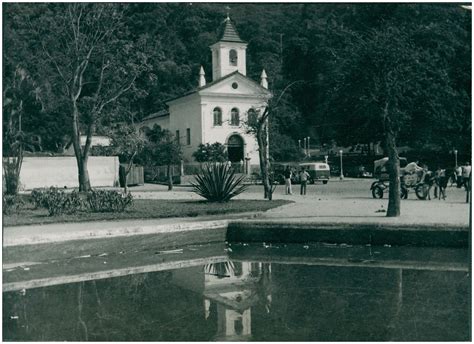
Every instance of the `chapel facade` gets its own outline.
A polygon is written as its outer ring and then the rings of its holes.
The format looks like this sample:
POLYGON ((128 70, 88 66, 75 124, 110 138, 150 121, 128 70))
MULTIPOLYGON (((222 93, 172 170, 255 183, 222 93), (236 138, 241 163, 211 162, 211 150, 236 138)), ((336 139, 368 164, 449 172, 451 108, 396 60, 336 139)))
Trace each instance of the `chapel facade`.
POLYGON ((212 57, 212 82, 207 83, 204 68, 200 68, 199 84, 197 88, 179 97, 167 101, 168 111, 162 111, 147 117, 143 120, 142 125, 150 127, 157 124, 173 133, 176 139, 182 147, 184 162, 194 162, 192 155, 198 148, 199 144, 213 143, 218 142, 226 146, 229 161, 255 165, 259 164, 258 147, 255 135, 247 133, 247 123, 257 116, 258 111, 262 111, 271 95, 269 91, 266 73, 262 71, 260 83, 254 81, 246 76, 246 53, 247 43, 241 40, 229 17, 224 22, 224 29, 219 41, 210 46, 212 57))

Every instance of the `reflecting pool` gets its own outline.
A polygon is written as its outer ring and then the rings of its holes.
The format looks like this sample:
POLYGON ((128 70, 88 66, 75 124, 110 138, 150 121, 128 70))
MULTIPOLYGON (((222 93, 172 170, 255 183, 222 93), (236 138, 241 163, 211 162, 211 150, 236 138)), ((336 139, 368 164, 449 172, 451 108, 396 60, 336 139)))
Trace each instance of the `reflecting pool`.
POLYGON ((217 259, 183 259, 186 249, 159 253, 167 257, 167 265, 145 273, 135 273, 112 278, 84 279, 78 282, 3 292, 3 336, 6 341, 233 341, 241 340, 254 341, 470 341, 471 291, 467 251, 443 249, 378 247, 358 247, 318 245, 286 245, 280 246, 239 244, 224 248, 226 255, 217 259))

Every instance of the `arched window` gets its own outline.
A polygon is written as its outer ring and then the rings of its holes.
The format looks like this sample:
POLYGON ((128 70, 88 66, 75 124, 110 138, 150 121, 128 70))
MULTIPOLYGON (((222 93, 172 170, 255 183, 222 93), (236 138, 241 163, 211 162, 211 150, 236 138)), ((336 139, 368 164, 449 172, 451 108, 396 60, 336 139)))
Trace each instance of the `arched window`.
POLYGON ((257 114, 255 110, 255 109, 252 108, 248 110, 248 125, 251 127, 255 127, 257 124, 257 114))
POLYGON ((215 107, 213 111, 213 120, 214 126, 221 126, 222 124, 222 111, 219 107, 215 107))
POLYGON ((232 108, 231 113, 231 125, 236 126, 238 126, 240 124, 239 111, 237 108, 232 108))
POLYGON ((232 66, 237 66, 238 57, 237 56, 237 51, 233 49, 232 48, 229 52, 229 64, 232 66))

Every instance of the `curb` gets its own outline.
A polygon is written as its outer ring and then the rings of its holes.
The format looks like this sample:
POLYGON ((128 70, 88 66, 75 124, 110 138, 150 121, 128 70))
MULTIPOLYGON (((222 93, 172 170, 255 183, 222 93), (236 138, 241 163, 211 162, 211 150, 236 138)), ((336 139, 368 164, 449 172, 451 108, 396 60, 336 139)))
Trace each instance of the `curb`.
POLYGON ((159 219, 136 220, 136 224, 122 224, 126 221, 129 222, 130 220, 111 222, 76 222, 61 224, 56 223, 52 224, 17 226, 5 227, 3 230, 3 247, 22 246, 51 243, 69 242, 70 241, 134 236, 160 234, 168 234, 217 229, 227 229, 229 221, 235 219, 242 220, 255 218, 265 213, 260 211, 258 212, 247 212, 222 215, 206 216, 190 222, 190 218, 175 218, 172 223, 160 224, 155 222, 161 220, 166 220, 169 218, 159 219), (51 226, 56 227, 69 224, 74 225, 88 225, 87 230, 57 231, 48 233, 41 229, 51 226), (19 235, 18 229, 37 227, 37 233, 32 235, 30 230, 19 235), (17 233, 10 235, 4 231, 7 229, 13 231, 17 229, 17 233), (107 223, 109 228, 103 228, 104 223, 107 223), (114 223, 114 227, 110 228, 110 223, 114 223))
MULTIPOLYGON (((46 233, 39 231, 37 235, 26 234, 10 236, 4 234, 3 247, 26 246, 39 244, 71 242, 70 241, 152 235, 171 235, 180 233, 219 230, 224 231, 226 240, 230 242, 304 243, 311 242, 364 245, 401 245, 469 248, 470 236, 469 227, 452 225, 439 226, 414 224, 409 225, 404 224, 344 223, 331 224, 314 222, 308 223, 280 222, 250 219, 235 219, 231 217, 226 219, 197 221, 184 223, 180 222, 166 224, 128 225, 105 229, 93 226, 84 231, 46 233)), ((260 213, 246 214, 248 218, 256 218, 260 213)))
POLYGON ((470 240, 470 229, 463 226, 454 226, 436 227, 425 225, 378 224, 368 223, 347 224, 341 223, 336 224, 320 223, 266 223, 262 221, 234 221, 229 223, 227 230, 226 240, 230 242, 252 242, 285 243, 325 242, 323 243, 366 245, 382 245, 437 247, 468 248, 470 240))
POLYGON ((212 229, 222 229, 227 228, 229 220, 214 220, 212 221, 205 221, 185 223, 177 223, 158 225, 136 225, 119 227, 112 229, 91 228, 86 231, 81 231, 65 233, 40 233, 34 236, 28 235, 20 235, 8 237, 4 235, 3 247, 22 246, 50 243, 56 243, 80 240, 97 239, 117 237, 126 237, 138 235, 165 234, 169 234, 181 232, 188 232, 212 229))

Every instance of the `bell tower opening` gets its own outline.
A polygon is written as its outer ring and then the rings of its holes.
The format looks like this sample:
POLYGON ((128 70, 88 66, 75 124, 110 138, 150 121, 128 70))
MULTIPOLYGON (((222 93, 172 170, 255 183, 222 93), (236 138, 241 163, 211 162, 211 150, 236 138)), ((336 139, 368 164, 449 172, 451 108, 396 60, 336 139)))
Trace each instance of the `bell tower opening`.
POLYGON ((209 47, 212 51, 213 80, 219 79, 233 72, 237 71, 246 76, 246 51, 247 43, 240 38, 236 30, 229 17, 227 17, 224 22, 224 27, 219 41, 209 47))
POLYGON ((229 64, 232 66, 237 66, 238 64, 238 57, 237 53, 235 49, 231 49, 229 52, 229 64))

